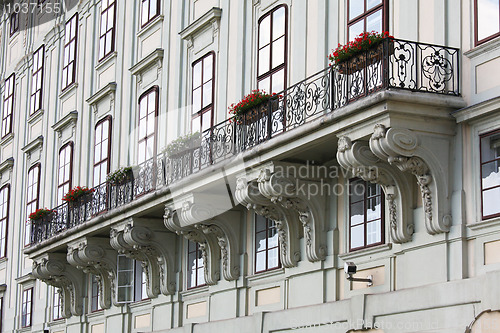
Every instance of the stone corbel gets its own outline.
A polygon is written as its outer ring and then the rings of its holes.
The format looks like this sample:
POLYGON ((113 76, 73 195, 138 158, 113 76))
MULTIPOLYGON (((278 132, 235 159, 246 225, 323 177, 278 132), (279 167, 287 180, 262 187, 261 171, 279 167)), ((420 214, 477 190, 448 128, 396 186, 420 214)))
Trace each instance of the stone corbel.
POLYGON ((109 238, 103 238, 91 237, 78 240, 68 245, 67 261, 76 268, 81 270, 85 273, 89 273, 95 275, 97 280, 100 293, 100 304, 103 309, 109 309, 111 305, 120 306, 116 302, 116 276, 117 254, 115 250, 110 247, 109 238))
POLYGON ((237 183, 236 187, 235 196, 238 202, 250 210, 254 210, 256 214, 260 215, 275 221, 279 239, 280 253, 280 257, 282 265, 287 268, 297 266, 300 256, 299 230, 301 225, 298 216, 295 212, 285 209, 281 205, 273 203, 271 200, 265 197, 260 193, 257 180, 247 182, 246 178, 242 177, 237 179, 237 183))
POLYGON ((295 178, 287 175, 282 172, 277 172, 273 173, 270 169, 263 168, 257 180, 259 192, 274 203, 279 204, 286 209, 291 209, 297 212, 300 221, 302 225, 306 244, 306 255, 309 261, 313 262, 317 261, 324 260, 327 254, 326 238, 325 219, 326 196, 321 191, 319 183, 295 178), (308 190, 313 188, 316 190, 314 195, 308 190))
POLYGON ((384 192, 390 225, 391 237, 393 242, 398 243, 410 242, 414 229, 413 219, 412 214, 413 192, 411 188, 410 175, 403 174, 396 168, 384 163, 370 151, 368 143, 359 141, 352 143, 348 137, 342 135, 338 142, 337 160, 344 169, 351 171, 353 176, 380 185, 384 192))
POLYGON ((68 318, 72 315, 79 316, 83 314, 83 303, 82 294, 84 277, 82 272, 69 264, 66 260, 66 255, 62 253, 47 253, 41 257, 34 259, 32 270, 33 276, 49 285, 59 288, 61 295, 61 303, 63 317, 68 318))
POLYGON ((146 281, 148 297, 151 298, 157 297, 161 293, 165 295, 170 295, 174 293, 176 288, 175 275, 176 236, 164 229, 160 221, 156 219, 150 219, 130 218, 129 220, 111 229, 111 246, 121 253, 130 258, 141 261, 146 275, 146 281))
POLYGON ((411 173, 415 176, 422 195, 426 229, 430 235, 449 231, 451 224, 449 188, 449 141, 435 137, 427 137, 407 129, 388 128, 378 123, 370 140, 370 149, 377 157, 395 166, 402 171, 411 173))

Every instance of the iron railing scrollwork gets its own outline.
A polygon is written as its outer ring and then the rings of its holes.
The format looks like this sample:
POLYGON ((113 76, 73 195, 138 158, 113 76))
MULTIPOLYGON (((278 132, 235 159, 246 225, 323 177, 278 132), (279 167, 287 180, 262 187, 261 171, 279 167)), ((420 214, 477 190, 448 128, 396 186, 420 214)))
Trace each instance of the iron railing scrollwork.
POLYGON ((329 67, 293 85, 242 116, 226 120, 201 133, 200 141, 188 149, 170 156, 162 153, 134 168, 133 175, 122 184, 113 184, 105 183, 96 187, 90 196, 70 205, 66 203, 55 208, 50 216, 32 222, 31 235, 31 244, 36 244, 83 223, 93 217, 131 202, 141 196, 185 178, 207 167, 221 162, 295 128, 383 89, 401 89, 450 95, 459 95, 459 49, 395 39, 385 39, 381 44, 343 63, 329 67))

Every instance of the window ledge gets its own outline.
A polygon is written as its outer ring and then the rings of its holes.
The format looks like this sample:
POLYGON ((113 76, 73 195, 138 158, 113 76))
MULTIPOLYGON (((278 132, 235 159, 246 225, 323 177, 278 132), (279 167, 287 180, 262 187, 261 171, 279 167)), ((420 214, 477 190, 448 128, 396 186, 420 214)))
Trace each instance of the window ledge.
POLYGON ((383 244, 376 246, 364 249, 362 249, 351 252, 340 254, 338 256, 341 260, 346 261, 355 259, 369 255, 373 255, 374 254, 379 253, 390 250, 392 249, 392 245, 393 244, 389 243, 387 244, 383 244))
POLYGON ((141 37, 157 25, 157 22, 163 22, 164 18, 163 14, 160 14, 149 22, 136 33, 137 37, 141 37))
MULTIPOLYGON (((187 40, 191 40, 202 30, 206 27, 216 22, 220 21, 222 13, 222 8, 214 7, 206 13, 201 17, 189 25, 179 33, 182 39, 187 40)), ((214 30, 217 27, 213 27, 214 30)))
POLYGON ((102 310, 97 310, 92 312, 88 312, 86 315, 87 318, 90 319, 96 318, 100 317, 104 315, 104 309, 100 309, 102 310))
POLYGON ((159 69, 162 67, 162 62, 164 54, 164 50, 159 48, 158 48, 146 56, 129 69, 132 75, 138 75, 140 74, 146 69, 153 66, 156 62, 159 69))
POLYGON ((151 303, 151 299, 147 298, 149 299, 146 299, 130 303, 128 303, 129 307, 130 308, 132 309, 139 308, 146 305, 150 305, 151 303))
POLYGON ((497 37, 476 47, 475 47, 470 50, 463 53, 464 55, 470 59, 472 59, 481 55, 483 55, 488 52, 490 52, 496 50, 500 48, 500 37, 497 37))
POLYGON ((33 151, 38 148, 41 148, 43 144, 43 136, 40 136, 38 137, 23 147, 21 150, 26 153, 29 153, 33 151))
POLYGON ((12 141, 14 137, 14 133, 12 132, 8 134, 0 140, 0 145, 5 145, 9 143, 11 142, 9 141, 12 141))
POLYGON ((52 127, 56 132, 60 132, 69 126, 73 126, 76 124, 78 117, 78 112, 76 111, 71 111, 52 126, 52 127))
POLYGON ((65 324, 66 322, 65 318, 60 318, 56 319, 52 319, 48 324, 50 326, 59 326, 65 324))
POLYGON ((37 280, 36 279, 33 275, 32 273, 29 273, 25 275, 20 277, 16 278, 16 282, 19 284, 24 284, 30 282, 37 280))
MULTIPOLYGON (((14 162, 14 158, 11 157, 7 159, 4 162, 0 163, 0 180, 4 172, 13 170, 14 162)), ((6 258, 1 258, 0 259, 0 263, 2 263, 4 259, 6 260, 6 258)))
POLYGON ((117 57, 117 51, 113 51, 98 62, 99 63, 95 66, 95 70, 98 71, 99 71, 117 57))
POLYGON ((72 83, 63 89, 61 93, 59 94, 59 98, 62 99, 66 96, 70 94, 72 92, 78 87, 78 83, 74 82, 72 83))
MULTIPOLYGON (((7 257, 4 257, 0 258, 0 266, 4 266, 4 265, 8 260, 8 258, 7 257)), ((1 293, 1 289, 0 291, 1 293)))
POLYGON ((31 326, 27 327, 26 327, 19 329, 19 332, 31 332, 32 328, 31 326))
POLYGON ((466 226, 472 230, 479 230, 492 227, 496 227, 500 225, 500 217, 496 217, 492 218, 469 224, 466 226))
POLYGON ((27 122, 30 124, 32 124, 36 122, 40 119, 41 119, 44 113, 44 109, 39 109, 34 113, 30 115, 29 116, 27 122))
POLYGON ((184 298, 206 297, 209 296, 209 287, 207 284, 206 286, 200 287, 195 288, 187 290, 180 292, 181 296, 184 298))
POLYGON ((455 111, 450 114, 455 117, 458 123, 465 122, 470 122, 487 116, 491 114, 497 113, 500 106, 500 97, 497 97, 490 99, 474 105, 464 108, 455 111))
POLYGON ((88 104, 93 105, 97 104, 99 101, 106 97, 106 96, 115 94, 117 86, 116 82, 110 82, 105 86, 95 93, 90 97, 86 100, 88 104))
POLYGON ((250 283, 260 282, 266 280, 271 280, 276 277, 280 277, 281 278, 284 274, 286 269, 282 268, 278 268, 280 269, 275 269, 263 272, 257 273, 253 275, 248 276, 247 279, 250 283))

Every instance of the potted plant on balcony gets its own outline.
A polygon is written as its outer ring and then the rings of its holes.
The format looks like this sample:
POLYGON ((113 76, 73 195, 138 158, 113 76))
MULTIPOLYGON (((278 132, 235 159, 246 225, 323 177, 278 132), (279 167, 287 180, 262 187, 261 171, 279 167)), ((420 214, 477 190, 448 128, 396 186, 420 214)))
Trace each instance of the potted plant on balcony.
POLYGON ((387 39, 389 42, 389 55, 394 52, 393 37, 387 32, 378 33, 374 31, 362 33, 352 41, 345 45, 338 44, 338 46, 328 57, 332 65, 336 67, 341 74, 362 70, 366 65, 371 65, 381 60, 383 55, 383 41, 387 39))
POLYGON ((76 186, 67 193, 66 194, 62 199, 63 201, 68 202, 69 207, 73 207, 78 203, 89 197, 94 191, 94 189, 90 189, 86 187, 76 186))
POLYGON ((113 172, 109 174, 108 174, 106 179, 108 183, 114 186, 118 186, 123 185, 133 180, 133 168, 131 167, 121 167, 113 172))
MULTIPOLYGON (((262 90, 253 90, 250 94, 246 95, 240 102, 231 104, 229 108, 229 113, 233 118, 236 123, 242 124, 244 120, 246 124, 251 123, 256 121, 261 118, 262 114, 266 113, 269 100, 281 97, 275 93, 271 94, 267 94, 262 90), (255 111, 257 112, 250 112, 255 111)), ((276 105, 277 108, 277 102, 276 105)))
POLYGON ((48 217, 54 213, 54 211, 46 208, 40 208, 31 213, 29 216, 30 219, 35 222, 40 221, 48 217))
POLYGON ((178 138, 169 143, 164 149, 163 152, 168 157, 173 158, 177 158, 185 155, 194 151, 196 148, 201 146, 201 136, 200 132, 196 131, 196 132, 185 135, 178 138))

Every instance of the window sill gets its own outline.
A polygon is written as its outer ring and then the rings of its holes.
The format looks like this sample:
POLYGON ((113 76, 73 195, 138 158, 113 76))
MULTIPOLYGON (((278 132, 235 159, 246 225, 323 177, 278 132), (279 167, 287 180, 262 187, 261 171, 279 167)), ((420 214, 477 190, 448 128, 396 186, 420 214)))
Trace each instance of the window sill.
POLYGON ((103 316, 104 314, 104 309, 99 309, 101 310, 91 311, 86 314, 86 317, 89 319, 91 319, 103 316))
POLYGON ((44 110, 43 109, 39 109, 34 113, 30 115, 29 116, 27 122, 30 124, 32 124, 36 122, 41 118, 42 118, 43 114, 44 114, 44 110))
POLYGON ((1 267, 5 266, 7 261, 8 261, 8 257, 4 257, 0 258, 0 267, 1 267))
POLYGON ((8 134, 5 137, 1 138, 0 143, 0 145, 4 145, 8 144, 12 141, 14 137, 14 133, 12 132, 8 134))
POLYGON ((346 261, 355 259, 369 255, 371 255, 387 251, 392 249, 392 245, 393 244, 389 243, 387 244, 383 244, 375 246, 368 248, 356 250, 355 251, 346 253, 340 254, 338 256, 341 260, 346 261))
POLYGON ((194 298, 205 297, 209 295, 209 287, 210 286, 206 285, 201 287, 196 287, 180 292, 181 296, 188 299, 190 298, 194 298))
POLYGON ((19 328, 19 332, 31 332, 32 328, 31 326, 27 326, 29 327, 24 327, 20 329, 19 328))
POLYGON ((130 303, 128 303, 129 307, 130 308, 132 309, 139 308, 146 305, 150 305, 151 304, 151 300, 150 298, 142 300, 138 301, 137 301, 130 303))
POLYGON ((103 58, 104 59, 99 60, 98 64, 95 66, 95 70, 98 71, 99 71, 104 67, 115 59, 116 59, 117 55, 117 51, 113 51, 103 58))
POLYGON ((59 319, 54 319, 47 324, 52 327, 53 326, 55 326, 64 325, 66 322, 65 318, 57 318, 59 319))
POLYGON ((479 230, 492 227, 496 227, 500 225, 500 217, 493 217, 495 218, 491 218, 477 222, 469 224, 466 226, 472 230, 479 230))
POLYGON ((62 99, 66 96, 70 94, 72 92, 78 87, 78 83, 74 82, 72 83, 63 89, 61 93, 59 94, 59 98, 62 99))
POLYGON ((281 280, 282 279, 285 272, 285 268, 280 268, 276 269, 270 270, 264 272, 256 273, 253 275, 248 276, 247 279, 248 280, 250 285, 260 284, 262 282, 272 282, 272 280, 277 279, 281 280))
POLYGON ((152 28, 156 26, 159 21, 163 22, 164 18, 165 17, 161 14, 146 23, 146 25, 140 28, 136 35, 138 36, 136 37, 141 37, 147 33, 148 31, 152 30, 152 28))
POLYGON ((500 37, 496 37, 489 41, 483 43, 477 46, 476 46, 470 50, 463 53, 467 58, 472 59, 473 59, 488 52, 490 52, 496 50, 500 48, 500 37))

